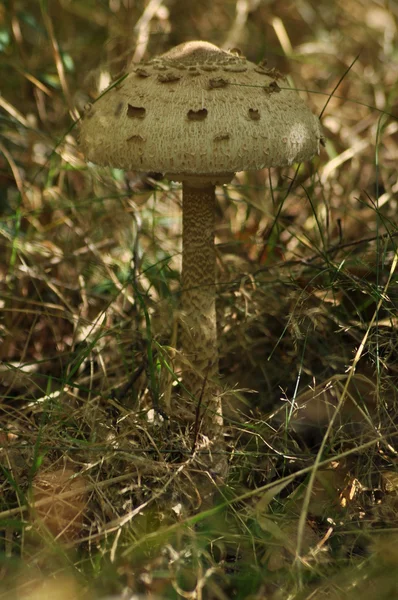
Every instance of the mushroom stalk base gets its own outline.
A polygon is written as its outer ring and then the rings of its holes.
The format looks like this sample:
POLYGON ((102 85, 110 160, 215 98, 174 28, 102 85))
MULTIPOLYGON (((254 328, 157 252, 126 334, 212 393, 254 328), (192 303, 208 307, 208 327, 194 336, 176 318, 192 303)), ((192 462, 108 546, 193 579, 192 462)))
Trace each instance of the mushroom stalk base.
POLYGON ((215 208, 215 186, 207 183, 203 187, 193 186, 184 181, 183 186, 183 247, 182 270, 182 348, 187 364, 184 368, 183 381, 185 386, 198 402, 201 397, 201 414, 205 413, 204 433, 213 438, 222 426, 222 418, 221 399, 215 381, 218 375, 218 355, 215 298, 215 257, 214 234, 215 208))

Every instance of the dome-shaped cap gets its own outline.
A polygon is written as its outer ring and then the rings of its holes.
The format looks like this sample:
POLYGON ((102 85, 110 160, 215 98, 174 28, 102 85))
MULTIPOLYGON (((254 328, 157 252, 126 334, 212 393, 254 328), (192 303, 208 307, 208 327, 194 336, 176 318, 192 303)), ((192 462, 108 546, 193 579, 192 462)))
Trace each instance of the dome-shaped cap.
POLYGON ((227 174, 245 170, 255 170, 267 167, 287 165, 309 159, 318 152, 321 135, 319 122, 295 91, 287 88, 287 81, 274 70, 259 66, 234 53, 225 51, 207 42, 198 41, 185 43, 146 63, 131 65, 130 71, 123 81, 102 95, 100 99, 86 109, 81 128, 81 146, 88 159, 98 164, 134 170, 186 175, 205 174, 227 174))

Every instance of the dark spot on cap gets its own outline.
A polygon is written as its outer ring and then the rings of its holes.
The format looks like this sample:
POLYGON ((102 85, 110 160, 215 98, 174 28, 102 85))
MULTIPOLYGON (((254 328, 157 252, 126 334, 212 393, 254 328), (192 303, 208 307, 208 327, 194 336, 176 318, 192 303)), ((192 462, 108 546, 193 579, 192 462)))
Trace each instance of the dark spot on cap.
POLYGON ((209 80, 209 89, 222 88, 227 86, 229 82, 229 81, 220 77, 218 78, 213 78, 209 80))
POLYGON ((268 69, 267 72, 268 76, 272 77, 275 79, 282 79, 285 77, 275 68, 270 68, 272 69, 268 69))
POLYGON ((210 64, 204 64, 200 66, 200 68, 202 71, 209 72, 216 71, 218 67, 214 65, 210 64))
POLYGON ((140 68, 137 68, 135 72, 139 77, 146 78, 150 76, 150 72, 143 68, 139 67, 140 68))
POLYGON ((208 113, 207 109, 203 108, 205 109, 200 109, 196 111, 193 110, 189 110, 187 114, 188 119, 192 121, 201 121, 205 120, 208 114, 208 113))
POLYGON ((249 108, 248 113, 249 118, 252 120, 260 120, 260 114, 258 109, 249 108))
POLYGON ((127 115, 130 118, 137 118, 142 119, 145 117, 146 113, 146 109, 142 107, 137 107, 130 104, 128 104, 127 115))
POLYGON ((169 73, 163 73, 158 75, 157 80, 162 83, 166 83, 179 81, 182 78, 179 74, 171 72, 167 72, 169 73))
POLYGON ((234 72, 238 73, 247 71, 247 65, 245 64, 230 64, 232 65, 227 65, 223 67, 223 70, 229 72, 234 72))
POLYGON ((221 141, 225 141, 230 139, 230 135, 227 133, 220 133, 214 137, 214 141, 216 142, 221 141))
POLYGON ((281 89, 276 81, 272 81, 269 85, 269 87, 272 92, 277 92, 278 94, 281 90, 281 89))
POLYGON ((145 140, 141 135, 135 134, 126 139, 129 142, 144 142, 145 140))
POLYGON ((260 66, 255 67, 254 70, 255 72, 263 75, 267 75, 268 77, 268 73, 267 69, 259 65, 260 66))

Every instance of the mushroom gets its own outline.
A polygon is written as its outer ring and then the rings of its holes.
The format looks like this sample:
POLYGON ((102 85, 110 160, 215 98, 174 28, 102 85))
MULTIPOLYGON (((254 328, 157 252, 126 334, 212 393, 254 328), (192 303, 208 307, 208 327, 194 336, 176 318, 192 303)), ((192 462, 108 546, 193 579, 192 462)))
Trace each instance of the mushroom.
POLYGON ((140 65, 132 64, 126 77, 98 99, 84 115, 81 130, 81 146, 87 158, 95 163, 132 170, 163 173, 169 180, 182 182, 183 204, 182 306, 183 312, 182 351, 191 363, 183 375, 185 385, 193 395, 199 398, 207 381, 205 397, 208 406, 207 434, 222 425, 221 401, 213 384, 218 374, 218 358, 215 301, 215 251, 214 242, 215 186, 229 183, 236 172, 288 165, 309 159, 320 150, 321 133, 319 121, 295 91, 289 88, 285 78, 275 70, 248 61, 241 55, 223 50, 207 42, 191 41, 177 46, 164 54, 140 65))

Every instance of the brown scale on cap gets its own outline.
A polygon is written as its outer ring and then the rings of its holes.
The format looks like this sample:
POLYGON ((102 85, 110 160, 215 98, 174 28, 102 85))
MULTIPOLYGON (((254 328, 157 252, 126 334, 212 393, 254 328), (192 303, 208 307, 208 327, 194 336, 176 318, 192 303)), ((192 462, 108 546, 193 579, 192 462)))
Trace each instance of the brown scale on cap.
POLYGON ((188 119, 192 121, 202 121, 207 117, 208 113, 207 109, 200 109, 196 111, 194 110, 189 110, 187 114, 188 119))
POLYGON ((228 84, 229 83, 228 80, 220 77, 216 78, 213 78, 209 80, 209 89, 220 88, 226 87, 228 84))
POLYGON ((150 76, 150 74, 148 70, 141 68, 137 68, 135 71, 136 74, 140 77, 141 77, 145 78, 150 76))
POLYGON ((261 116, 259 110, 257 109, 249 108, 248 113, 250 119, 255 120, 260 120, 261 116))
POLYGON ((181 79, 181 75, 178 74, 174 72, 167 72, 163 74, 159 74, 156 79, 161 83, 167 83, 179 81, 181 79))
MULTIPOLYGON (((127 107, 127 117, 132 118, 142 119, 145 118, 146 114, 146 109, 143 107, 139 107, 128 104, 127 107)), ((115 115, 118 116, 120 115, 119 104, 116 112, 115 115)))

